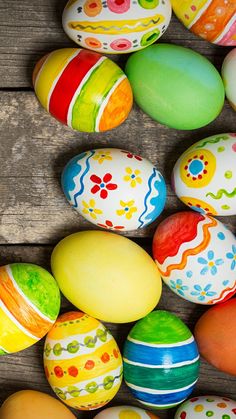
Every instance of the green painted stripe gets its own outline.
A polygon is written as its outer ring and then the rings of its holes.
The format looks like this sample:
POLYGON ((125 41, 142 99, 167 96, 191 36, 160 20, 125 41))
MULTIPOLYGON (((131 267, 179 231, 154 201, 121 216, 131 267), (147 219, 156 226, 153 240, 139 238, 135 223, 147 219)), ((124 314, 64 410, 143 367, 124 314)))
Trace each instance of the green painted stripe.
POLYGON ((169 369, 164 368, 162 369, 154 369, 143 367, 139 367, 128 364, 124 361, 124 379, 131 384, 142 387, 146 387, 151 389, 168 390, 172 390, 182 388, 192 384, 198 377, 200 361, 197 361, 193 364, 182 367, 169 369))
POLYGON ((108 59, 106 59, 92 71, 88 79, 84 84, 74 104, 72 112, 72 128, 80 131, 91 132, 95 132, 96 120, 100 107, 106 98, 112 88, 117 81, 124 73, 115 63, 108 59))
POLYGON ((165 344, 178 343, 185 340, 189 339, 192 335, 192 334, 186 325, 175 315, 170 312, 162 310, 158 310, 152 312, 142 319, 136 323, 129 334, 131 338, 145 342, 156 344, 165 344))

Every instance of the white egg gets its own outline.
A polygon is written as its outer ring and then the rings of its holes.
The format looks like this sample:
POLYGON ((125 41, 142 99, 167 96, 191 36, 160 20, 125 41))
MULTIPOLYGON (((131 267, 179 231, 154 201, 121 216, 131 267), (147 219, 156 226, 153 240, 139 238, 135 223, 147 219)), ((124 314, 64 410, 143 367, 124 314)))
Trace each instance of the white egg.
POLYGON ((171 5, 170 0, 139 0, 135 1, 129 0, 69 0, 64 10, 62 21, 64 29, 68 36, 75 42, 85 48, 104 53, 128 53, 142 49, 155 42, 164 33, 168 26, 171 18, 171 5))
POLYGON ((236 48, 235 48, 229 52, 225 58, 222 67, 222 76, 224 83, 225 86, 226 96, 233 109, 236 111, 236 48))
POLYGON ((146 411, 140 408, 132 406, 115 406, 117 407, 112 407, 105 409, 99 413, 93 418, 96 419, 158 419, 158 416, 155 415, 148 411, 146 411))
POLYGON ((70 160, 64 169, 62 176, 62 186, 65 194, 70 204, 82 215, 88 220, 100 227, 113 230, 120 231, 132 230, 146 226, 155 220, 162 211, 164 207, 166 198, 166 187, 164 179, 158 170, 146 159, 126 151, 118 149, 107 148, 88 151, 76 156, 70 160))
POLYGON ((222 397, 209 395, 204 396, 194 397, 184 402, 178 409, 173 419, 204 419, 208 418, 213 417, 213 419, 231 419, 235 418, 236 412, 236 401, 233 400, 226 397, 222 397))
POLYGON ((215 135, 199 141, 186 150, 179 158, 174 167, 172 175, 172 182, 173 188, 179 199, 191 208, 202 213, 221 216, 236 215, 236 134, 231 133, 215 135))

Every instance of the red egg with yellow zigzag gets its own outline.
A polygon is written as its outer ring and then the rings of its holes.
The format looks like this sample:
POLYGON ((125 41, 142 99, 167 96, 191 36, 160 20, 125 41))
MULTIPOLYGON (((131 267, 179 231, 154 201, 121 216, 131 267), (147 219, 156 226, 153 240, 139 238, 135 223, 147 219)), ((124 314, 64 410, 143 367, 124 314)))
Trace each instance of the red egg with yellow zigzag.
POLYGON ((123 71, 111 60, 99 53, 75 48, 64 48, 52 52, 41 58, 36 65, 33 74, 33 83, 36 95, 42 106, 53 116, 62 123, 71 127, 72 129, 84 132, 97 132, 110 130, 120 125, 127 117, 131 109, 133 101, 132 91, 128 80, 123 71))

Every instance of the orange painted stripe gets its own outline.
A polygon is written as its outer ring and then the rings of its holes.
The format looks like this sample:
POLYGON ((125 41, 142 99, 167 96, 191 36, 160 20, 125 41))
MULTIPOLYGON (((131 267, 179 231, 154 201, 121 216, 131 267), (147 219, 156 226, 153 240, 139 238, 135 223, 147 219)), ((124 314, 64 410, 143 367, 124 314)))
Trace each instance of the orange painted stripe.
POLYGON ((33 335, 38 338, 42 338, 48 331, 51 327, 52 323, 41 317, 27 302, 24 298, 18 291, 15 287, 13 282, 9 276, 7 272, 4 266, 0 268, 0 298, 3 303, 7 309, 18 322, 29 332, 33 335))
POLYGON ((169 266, 165 272, 163 271, 159 268, 159 270, 162 276, 166 277, 170 275, 172 270, 179 269, 181 270, 184 269, 187 263, 188 256, 192 256, 197 254, 201 251, 205 249, 209 242, 211 237, 210 235, 209 228, 213 227, 217 225, 217 221, 215 219, 211 218, 211 222, 209 224, 205 224, 203 227, 203 236, 204 238, 202 242, 196 247, 195 248, 184 251, 182 257, 181 262, 177 264, 173 264, 169 266))
POLYGON ((209 41, 212 42, 222 33, 225 27, 236 12, 236 4, 235 0, 230 0, 226 5, 224 0, 213 0, 209 6, 206 10, 193 26, 191 27, 191 31, 202 36, 209 41), (222 14, 217 13, 217 8, 219 11, 220 7, 222 10, 222 14))
POLYGON ((236 280, 234 284, 231 288, 229 287, 228 287, 221 292, 219 297, 216 298, 209 301, 208 303, 209 305, 214 304, 218 302, 223 302, 229 299, 235 294, 236 288, 236 280))

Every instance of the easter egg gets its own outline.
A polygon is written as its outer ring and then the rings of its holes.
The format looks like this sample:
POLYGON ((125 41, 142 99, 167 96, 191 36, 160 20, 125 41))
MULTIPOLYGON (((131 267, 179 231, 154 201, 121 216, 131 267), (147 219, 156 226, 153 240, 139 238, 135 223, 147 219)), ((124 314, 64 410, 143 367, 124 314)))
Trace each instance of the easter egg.
POLYGON ((198 378, 199 362, 199 357, 198 350, 193 335, 185 324, 175 315, 167 311, 154 311, 142 319, 137 322, 130 332, 125 343, 123 356, 124 368, 124 378, 127 385, 135 398, 140 402, 153 409, 166 409, 174 406, 180 403, 188 397, 193 390, 198 378))
POLYGON ((70 204, 82 215, 88 220, 100 227, 107 229, 124 231, 138 229, 146 226, 156 219, 162 211, 164 207, 166 198, 166 187, 164 179, 158 170, 146 159, 123 150, 107 148, 88 151, 80 154, 71 159, 66 166, 62 175, 62 188, 70 204))
POLYGON ((206 417, 213 417, 217 419, 231 419, 235 418, 236 410, 236 402, 228 397, 222 397, 213 395, 208 395, 204 396, 200 396, 192 398, 184 402, 178 409, 173 419, 206 419, 206 417))
POLYGON ((158 269, 155 263, 145 250, 131 240, 120 235, 105 231, 83 231, 68 236, 59 242, 53 251, 51 259, 52 270, 62 292, 71 303, 81 310, 98 319, 115 323, 124 323, 134 321, 148 314, 157 304, 160 298, 162 288, 160 276, 158 269))
POLYGON ((229 299, 236 292, 236 277, 235 273, 236 259, 236 238, 228 229, 224 224, 210 216, 204 215, 197 212, 190 211, 188 212, 180 212, 172 215, 167 218, 157 227, 153 240, 153 256, 156 262, 162 277, 167 286, 175 293, 181 297, 192 302, 200 304, 215 304, 229 299))
POLYGON ((226 96, 230 104, 235 111, 236 111, 236 82, 235 78, 236 70, 236 48, 235 48, 229 52, 226 56, 223 62, 222 69, 222 71, 221 71, 224 84, 226 93, 226 96))
MULTIPOLYGON (((218 369, 226 373, 236 376, 236 365, 235 361, 236 345, 236 325, 235 321, 236 311, 236 299, 232 299, 221 304, 212 307, 202 315, 196 324, 194 333, 199 349, 199 351, 203 358, 218 369)), ((236 256, 234 262, 234 267, 236 264, 236 256)))
POLYGON ((235 0, 199 0, 195 1, 191 0, 171 0, 172 6, 175 13, 182 23, 196 35, 197 35, 212 43, 225 46, 231 46, 236 45, 236 5, 235 0))
POLYGON ((110 130, 121 124, 127 117, 131 109, 133 100, 131 88, 127 78, 123 72, 113 61, 95 52, 74 48, 65 48, 51 52, 39 60, 35 67, 33 75, 33 83, 36 95, 42 106, 53 116, 62 123, 76 130, 84 132, 97 132, 110 130))
POLYGON ((148 411, 146 411, 137 407, 131 406, 115 406, 117 407, 113 407, 107 408, 103 410, 94 417, 94 419, 158 419, 158 417, 152 413, 148 411))
POLYGON ((31 346, 45 336, 54 323, 58 315, 60 307, 60 293, 56 282, 50 273, 41 267, 30 263, 14 263, 0 267, 0 298, 1 302, 0 309, 0 355, 17 352, 31 346))
POLYGON ((202 213, 225 216, 230 215, 236 215, 236 134, 218 134, 197 142, 181 155, 174 167, 172 175, 172 180, 173 188, 179 199, 191 208, 202 213))
POLYGON ((3 404, 0 409, 0 419, 23 419, 21 418, 30 419, 76 419, 72 413, 63 403, 47 394, 38 391, 30 390, 23 390, 15 393, 8 397, 3 404))
POLYGON ((171 17, 171 5, 170 0, 158 1, 160 0, 138 0, 136 3, 129 0, 109 0, 105 1, 99 0, 78 0, 73 1, 69 0, 64 10, 62 20, 64 30, 71 39, 82 47, 101 52, 117 54, 122 53, 129 53, 144 48, 159 39, 166 30, 169 24, 171 17))
POLYGON ((190 49, 180 46, 169 44, 155 44, 133 54, 128 59, 125 70, 132 87, 135 101, 144 112, 160 123, 172 128, 184 130, 192 130, 205 126, 216 118, 220 113, 224 103, 225 92, 222 80, 217 70, 205 57, 190 49))
POLYGON ((82 312, 74 311, 60 315, 55 324, 46 337, 44 349, 44 364, 46 376, 50 385, 59 398, 69 406, 79 410, 91 410, 99 408, 107 404, 115 395, 119 389, 122 381, 123 369, 122 358, 118 347, 113 337, 107 328, 99 321, 82 312))

